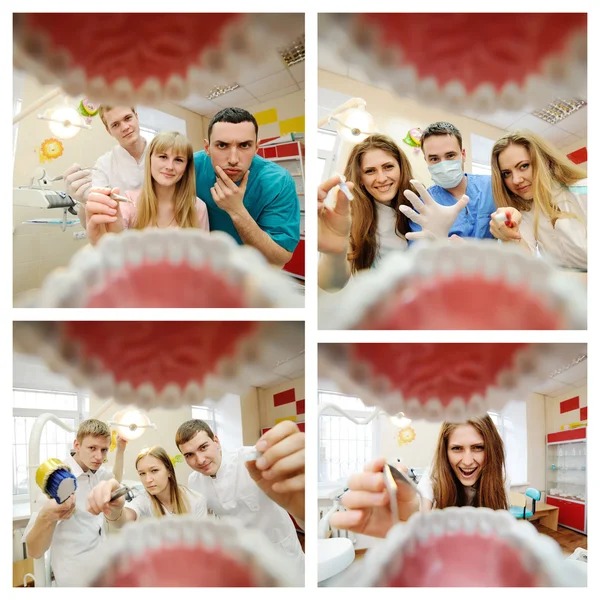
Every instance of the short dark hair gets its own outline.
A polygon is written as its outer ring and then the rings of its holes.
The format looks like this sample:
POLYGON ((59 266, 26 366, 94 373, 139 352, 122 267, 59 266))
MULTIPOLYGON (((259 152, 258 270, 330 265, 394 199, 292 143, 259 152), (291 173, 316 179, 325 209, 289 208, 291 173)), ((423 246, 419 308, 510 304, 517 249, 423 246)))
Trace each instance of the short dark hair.
POLYGON ((208 424, 204 421, 197 419, 192 419, 183 423, 178 429, 176 433, 176 444, 178 448, 183 444, 188 442, 197 435, 196 434, 202 431, 206 432, 209 438, 214 441, 214 433, 208 424))
POLYGON ((211 120, 208 129, 208 139, 210 142, 211 133, 214 125, 219 122, 233 123, 236 124, 244 122, 250 122, 254 124, 257 140, 258 138, 258 124, 255 118, 251 113, 244 109, 233 107, 222 109, 222 110, 215 114, 211 120))
POLYGON ((422 131, 421 140, 421 149, 423 149, 425 140, 429 137, 435 136, 448 135, 454 136, 458 141, 460 150, 462 150, 462 136, 459 130, 455 126, 448 122, 436 122, 429 125, 422 131))

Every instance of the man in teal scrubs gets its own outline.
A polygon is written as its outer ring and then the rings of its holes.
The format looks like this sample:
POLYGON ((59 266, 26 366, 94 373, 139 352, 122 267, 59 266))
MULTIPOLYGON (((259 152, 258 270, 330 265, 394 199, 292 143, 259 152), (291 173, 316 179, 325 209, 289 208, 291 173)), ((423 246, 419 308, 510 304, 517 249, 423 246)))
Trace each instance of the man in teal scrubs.
POLYGON ((210 229, 227 232, 240 244, 250 245, 260 251, 271 264, 282 267, 290 260, 299 240, 300 232, 300 208, 294 180, 288 171, 276 164, 257 155, 258 143, 258 124, 252 114, 241 108, 226 108, 217 113, 210 122, 204 151, 194 153, 197 196, 207 204, 210 229))

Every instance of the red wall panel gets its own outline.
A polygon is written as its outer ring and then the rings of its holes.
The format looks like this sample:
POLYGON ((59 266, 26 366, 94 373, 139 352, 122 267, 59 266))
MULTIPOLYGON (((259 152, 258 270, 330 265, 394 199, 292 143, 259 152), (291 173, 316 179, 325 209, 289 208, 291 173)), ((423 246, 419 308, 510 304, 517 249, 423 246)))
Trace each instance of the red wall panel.
POLYGON ((560 402, 560 415, 571 411, 580 408, 579 395, 570 399, 560 402))
POLYGON ((286 404, 295 402, 295 390, 296 389, 292 388, 276 394, 274 394, 273 398, 274 402, 274 406, 280 406, 286 404))

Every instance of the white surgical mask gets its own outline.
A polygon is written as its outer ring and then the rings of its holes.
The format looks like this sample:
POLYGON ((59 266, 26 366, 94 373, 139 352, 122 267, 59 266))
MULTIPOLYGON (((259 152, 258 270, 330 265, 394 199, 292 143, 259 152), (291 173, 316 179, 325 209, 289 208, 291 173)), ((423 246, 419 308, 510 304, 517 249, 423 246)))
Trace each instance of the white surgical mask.
POLYGON ((442 161, 438 163, 428 166, 429 171, 435 184, 447 189, 451 189, 457 187, 460 183, 464 175, 464 172, 462 166, 462 160, 459 159, 455 160, 442 161))

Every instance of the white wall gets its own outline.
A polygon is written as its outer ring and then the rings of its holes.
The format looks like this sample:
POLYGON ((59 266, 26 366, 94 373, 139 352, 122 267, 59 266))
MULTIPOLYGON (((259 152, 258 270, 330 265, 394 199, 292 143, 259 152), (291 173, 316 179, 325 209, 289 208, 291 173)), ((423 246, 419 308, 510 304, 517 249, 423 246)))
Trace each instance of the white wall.
POLYGON ((544 494, 546 487, 546 412, 545 399, 543 395, 533 393, 526 399, 527 421, 527 457, 528 479, 529 486, 539 490, 544 494))
POLYGON ((442 422, 430 422, 423 420, 413 420, 410 426, 414 429, 416 436, 412 442, 399 447, 396 436, 398 429, 385 417, 381 417, 381 441, 382 455, 389 463, 394 464, 400 458, 403 463, 412 468, 425 468, 429 466, 433 458, 442 422))

